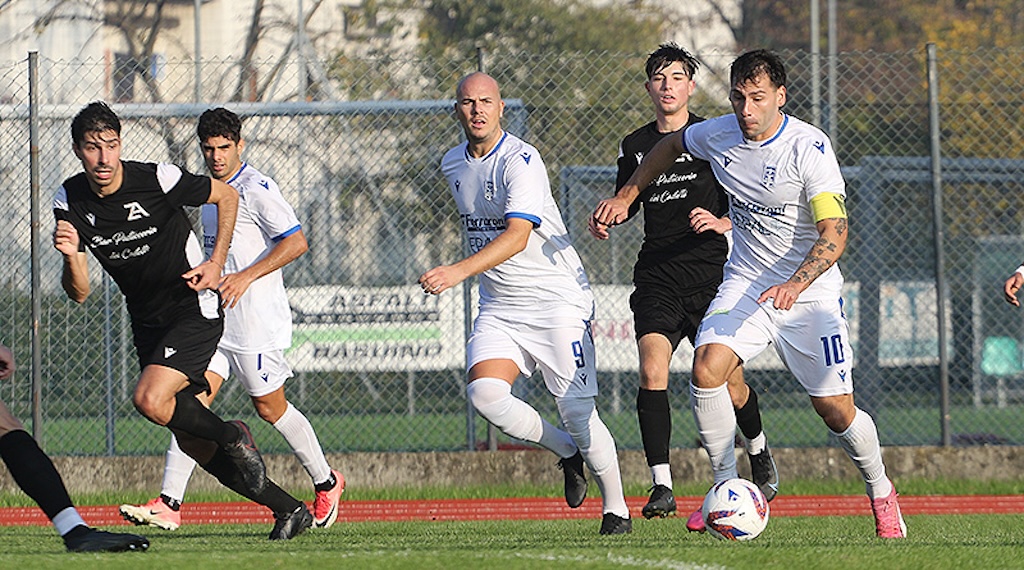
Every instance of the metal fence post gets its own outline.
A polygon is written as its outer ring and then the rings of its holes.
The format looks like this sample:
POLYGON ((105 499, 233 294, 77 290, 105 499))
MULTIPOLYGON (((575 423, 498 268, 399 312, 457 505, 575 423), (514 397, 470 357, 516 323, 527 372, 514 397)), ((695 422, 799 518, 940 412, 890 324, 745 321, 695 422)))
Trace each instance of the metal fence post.
POLYGON ((946 339, 946 330, 947 318, 945 302, 948 285, 946 278, 944 240, 941 145, 939 107, 938 99, 939 95, 936 43, 928 43, 926 47, 927 55, 930 145, 931 155, 931 174, 934 242, 935 250, 936 301, 939 368, 941 425, 942 445, 951 446, 950 423, 949 380, 949 358, 946 339))
POLYGON ((42 443, 42 422, 41 399, 42 386, 41 371, 40 320, 42 314, 40 293, 40 248, 41 242, 40 195, 39 135, 38 96, 39 91, 38 76, 38 52, 32 50, 28 55, 30 161, 30 191, 31 257, 32 261, 31 274, 31 315, 32 329, 31 336, 32 368, 32 433, 37 442, 42 443))

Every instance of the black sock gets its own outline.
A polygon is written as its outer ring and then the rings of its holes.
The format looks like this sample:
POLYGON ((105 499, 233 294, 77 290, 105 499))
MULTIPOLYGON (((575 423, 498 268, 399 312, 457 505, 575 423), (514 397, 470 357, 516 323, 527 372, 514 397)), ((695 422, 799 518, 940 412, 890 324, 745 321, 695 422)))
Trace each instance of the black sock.
POLYGON ((181 507, 181 502, 168 496, 164 494, 160 494, 159 497, 164 504, 173 511, 179 511, 181 507))
POLYGON ((328 479, 324 482, 315 485, 315 492, 325 492, 330 490, 334 488, 337 483, 337 479, 332 471, 328 479))
POLYGON ((671 432, 671 415, 667 390, 648 390, 640 388, 637 394, 636 405, 641 435, 647 461, 649 466, 669 463, 669 448, 671 432))
POLYGON ((35 440, 25 430, 14 430, 0 438, 0 456, 6 464, 14 481, 25 493, 37 503, 50 520, 65 509, 74 506, 61 477, 51 460, 39 447, 35 440))
POLYGON ((303 504, 268 479, 265 490, 258 495, 252 495, 244 484, 242 474, 223 450, 218 448, 211 460, 201 467, 212 475, 227 487, 239 494, 259 504, 266 506, 276 513, 291 513, 303 504))
POLYGON ((744 436, 749 440, 758 436, 763 430, 756 391, 750 386, 747 402, 741 408, 735 411, 736 415, 737 424, 744 436))
POLYGON ((176 394, 175 399, 176 403, 174 411, 167 427, 185 432, 197 438, 215 442, 222 447, 226 446, 236 441, 240 435, 236 427, 226 422, 199 402, 194 395, 185 390, 176 394))
POLYGON ((87 534, 91 531, 90 527, 83 525, 78 525, 63 535, 62 537, 66 543, 87 534))

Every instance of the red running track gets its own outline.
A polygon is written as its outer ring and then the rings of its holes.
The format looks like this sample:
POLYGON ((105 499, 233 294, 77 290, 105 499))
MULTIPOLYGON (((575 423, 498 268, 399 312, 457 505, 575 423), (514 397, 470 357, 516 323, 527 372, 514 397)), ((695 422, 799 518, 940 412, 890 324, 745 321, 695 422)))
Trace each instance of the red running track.
MULTIPOLYGON (((505 499, 410 500, 406 501, 342 501, 337 522, 398 521, 463 521, 484 520, 601 518, 601 503, 599 498, 588 498, 579 509, 569 509, 561 498, 511 498, 505 499)), ((978 496, 905 496, 900 498, 901 510, 906 515, 929 514, 1024 514, 1024 496, 978 496)), ((772 516, 831 516, 870 515, 870 508, 867 496, 779 496, 770 503, 772 516)), ((232 503, 186 503, 182 508, 183 524, 273 523, 271 513, 264 507, 248 502, 232 503)), ((49 521, 38 507, 0 508, 0 526, 48 525, 49 521)), ((88 506, 77 508, 88 523, 97 526, 128 525, 120 516, 116 506, 88 506)), ((702 497, 678 497, 680 514, 692 513, 700 504, 702 497)), ((628 497, 627 502, 634 517, 638 517, 647 497, 628 497)))

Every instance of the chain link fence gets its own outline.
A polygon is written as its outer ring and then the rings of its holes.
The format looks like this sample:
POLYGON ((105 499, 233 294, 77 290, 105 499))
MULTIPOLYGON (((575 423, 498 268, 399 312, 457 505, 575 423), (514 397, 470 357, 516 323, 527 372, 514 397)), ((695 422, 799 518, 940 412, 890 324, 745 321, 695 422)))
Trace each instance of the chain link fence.
MULTIPOLYGON (((33 429, 50 453, 62 455, 158 454, 166 447, 166 431, 143 420, 129 404, 138 374, 124 302, 92 258, 93 295, 81 306, 66 299, 59 285, 61 260, 50 244, 52 194, 63 180, 81 169, 71 150, 70 119, 89 100, 107 99, 123 119, 124 159, 175 162, 194 172, 205 172, 193 129, 204 109, 221 104, 244 116, 245 160, 275 179, 303 222, 311 251, 284 269, 295 321, 290 361, 297 375, 286 385, 289 399, 310 417, 327 452, 451 450, 485 445, 488 427, 469 410, 464 395, 464 345, 475 307, 475 281, 437 297, 424 296, 414 281, 423 270, 464 256, 459 220, 438 166, 443 152, 463 139, 451 112, 455 82, 480 67, 498 79, 507 103, 505 128, 537 146, 549 170, 554 192, 597 294, 596 336, 603 416, 622 448, 642 448, 634 411, 638 364, 628 299, 641 225, 637 220, 618 229, 607 243, 591 239, 584 226, 596 202, 614 191, 616 154, 621 137, 654 117, 643 87, 645 54, 485 54, 459 61, 342 59, 315 63, 318 73, 302 77, 297 66, 202 61, 204 102, 192 102, 194 63, 187 61, 124 69, 103 61, 38 61, 38 83, 29 86, 30 58, 0 67, 0 188, 7 204, 0 240, 0 329, 20 364, 15 378, 0 385, 0 398, 33 429), (38 132, 40 242, 33 250, 29 132, 38 132), (38 355, 32 354, 33 304, 38 304, 38 355), (38 125, 30 125, 30 90, 38 99, 38 125), (229 101, 237 92, 262 101, 229 101)), ((802 52, 783 53, 790 73, 788 113, 820 124, 832 135, 848 184, 852 240, 842 262, 855 351, 858 403, 876 417, 884 445, 1024 443, 1024 366, 1021 355, 1024 318, 1002 300, 1001 284, 1023 260, 1024 152, 1021 51, 938 52, 940 170, 932 162, 928 62, 925 50, 905 53, 847 53, 830 62, 802 52), (813 95, 815 69, 825 87, 834 76, 835 98, 813 95), (935 217, 933 186, 941 179, 941 220, 935 217)), ((799 386, 770 351, 748 364, 747 380, 760 392, 766 431, 774 446, 832 445, 799 386)), ((684 342, 672 363, 673 445, 693 447, 696 437, 686 401, 691 348, 684 342)), ((222 416, 248 418, 265 450, 284 453, 288 446, 255 416, 243 389, 229 379, 214 406, 222 416)), ((719 75, 701 71, 690 111, 709 117, 728 112, 719 75)), ((517 381, 516 391, 553 420, 557 414, 540 378, 517 381)), ((708 69, 727 70, 732 54, 699 54, 708 69)))

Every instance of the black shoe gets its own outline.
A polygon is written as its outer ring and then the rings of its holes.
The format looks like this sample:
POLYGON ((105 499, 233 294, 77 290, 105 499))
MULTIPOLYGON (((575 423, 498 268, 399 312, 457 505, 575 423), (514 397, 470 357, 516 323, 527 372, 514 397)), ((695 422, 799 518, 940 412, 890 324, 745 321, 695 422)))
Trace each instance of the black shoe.
POLYGON ((756 455, 748 454, 751 468, 752 480, 760 489, 767 501, 771 501, 777 494, 779 483, 779 478, 775 462, 771 454, 770 449, 766 446, 762 452, 756 455))
POLYGON ((240 433, 239 439, 234 443, 222 448, 242 474, 244 485, 254 497, 265 491, 267 481, 265 464, 257 448, 248 426, 240 420, 233 420, 228 422, 236 426, 240 433))
POLYGON ((632 532, 632 526, 631 519, 627 518, 623 518, 609 512, 604 514, 600 530, 600 535, 609 535, 626 534, 632 532))
POLYGON ((126 533, 112 533, 88 527, 84 532, 71 531, 64 539, 66 547, 69 552, 99 552, 146 551, 150 543, 144 536, 126 533))
POLYGON ((675 513, 678 509, 671 489, 663 485, 657 484, 652 487, 650 498, 648 502, 642 509, 642 515, 647 519, 658 517, 663 518, 675 513))
POLYGON ((275 524, 269 536, 269 540, 289 540, 300 534, 312 526, 313 521, 313 517, 305 505, 300 505, 295 511, 288 513, 274 513, 275 520, 275 524))
POLYGON ((575 454, 568 458, 563 458, 559 460, 558 467, 563 471, 565 483, 564 491, 566 502, 570 508, 577 508, 583 503, 587 493, 587 483, 584 471, 584 461, 581 453, 578 449, 575 454))

